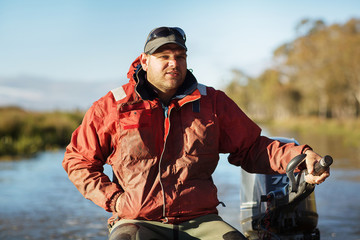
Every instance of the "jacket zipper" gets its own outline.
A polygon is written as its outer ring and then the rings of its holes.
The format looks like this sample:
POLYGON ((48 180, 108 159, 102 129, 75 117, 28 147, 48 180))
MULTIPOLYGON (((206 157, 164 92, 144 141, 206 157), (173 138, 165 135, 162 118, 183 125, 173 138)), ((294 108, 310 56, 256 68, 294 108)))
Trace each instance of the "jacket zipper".
POLYGON ((167 118, 169 122, 169 125, 166 137, 164 143, 163 149, 161 154, 158 167, 159 175, 159 181, 163 195, 163 214, 162 214, 164 219, 163 223, 168 223, 168 219, 166 216, 166 199, 164 187, 161 178, 161 165, 163 158, 167 141, 170 129, 170 121, 169 117, 170 113, 168 113, 169 107, 162 104, 162 107, 164 111, 164 117, 165 115, 164 124, 164 128, 167 118))
MULTIPOLYGON (((162 104, 162 107, 164 111, 165 120, 164 121, 164 126, 168 118, 169 124, 168 130, 164 143, 163 150, 161 154, 158 167, 159 175, 159 181, 163 195, 163 216, 164 220, 163 223, 168 223, 168 219, 166 216, 166 198, 163 184, 161 180, 161 165, 163 158, 167 141, 168 136, 170 131, 171 126, 169 117, 172 109, 171 108, 169 113, 168 109, 169 111, 169 107, 162 104)), ((191 103, 198 100, 198 99, 187 102, 186 104, 191 103)))

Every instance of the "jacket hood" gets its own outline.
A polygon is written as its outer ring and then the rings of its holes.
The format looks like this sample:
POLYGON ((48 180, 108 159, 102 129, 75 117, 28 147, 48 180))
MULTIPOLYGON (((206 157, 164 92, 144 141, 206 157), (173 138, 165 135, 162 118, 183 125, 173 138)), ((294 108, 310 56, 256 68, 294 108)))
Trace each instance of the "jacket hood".
POLYGON ((129 70, 127 74, 127 78, 129 79, 132 84, 136 84, 136 82, 134 78, 133 79, 134 74, 138 68, 140 64, 140 56, 138 56, 133 62, 130 66, 129 70))

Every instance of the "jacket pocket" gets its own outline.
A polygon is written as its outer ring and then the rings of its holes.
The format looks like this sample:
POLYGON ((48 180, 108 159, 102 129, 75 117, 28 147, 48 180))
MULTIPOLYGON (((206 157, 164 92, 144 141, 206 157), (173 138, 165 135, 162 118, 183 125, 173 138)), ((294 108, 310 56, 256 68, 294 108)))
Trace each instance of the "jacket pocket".
POLYGON ((145 101, 139 101, 141 102, 125 103, 119 107, 119 120, 120 134, 118 142, 118 149, 121 149, 121 161, 134 161, 146 159, 153 159, 157 154, 158 149, 157 145, 159 141, 157 138, 159 130, 152 124, 158 125, 153 113, 154 110, 151 108, 149 103, 145 101))
POLYGON ((124 112, 119 113, 120 121, 120 127, 124 130, 131 129, 135 129, 145 127, 151 127, 151 109, 143 109, 139 110, 136 110, 124 112))

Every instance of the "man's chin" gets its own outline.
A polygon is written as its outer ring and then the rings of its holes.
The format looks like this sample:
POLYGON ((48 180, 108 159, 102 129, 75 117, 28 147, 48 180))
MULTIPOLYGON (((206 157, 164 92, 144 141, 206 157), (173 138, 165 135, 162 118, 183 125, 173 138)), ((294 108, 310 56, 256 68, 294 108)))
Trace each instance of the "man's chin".
POLYGON ((172 82, 177 85, 177 84, 181 85, 184 81, 185 80, 180 77, 181 76, 176 76, 168 75, 166 76, 166 80, 172 82))

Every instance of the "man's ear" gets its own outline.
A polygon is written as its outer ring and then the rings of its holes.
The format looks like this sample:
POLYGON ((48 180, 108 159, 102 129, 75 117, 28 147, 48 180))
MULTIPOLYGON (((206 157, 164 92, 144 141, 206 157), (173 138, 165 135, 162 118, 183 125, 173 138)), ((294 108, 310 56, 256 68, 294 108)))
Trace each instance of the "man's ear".
POLYGON ((140 62, 144 71, 147 71, 148 67, 148 63, 150 55, 143 53, 142 53, 140 57, 140 62))

